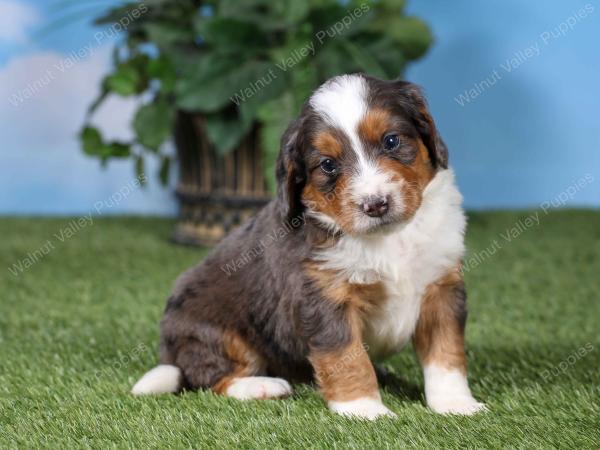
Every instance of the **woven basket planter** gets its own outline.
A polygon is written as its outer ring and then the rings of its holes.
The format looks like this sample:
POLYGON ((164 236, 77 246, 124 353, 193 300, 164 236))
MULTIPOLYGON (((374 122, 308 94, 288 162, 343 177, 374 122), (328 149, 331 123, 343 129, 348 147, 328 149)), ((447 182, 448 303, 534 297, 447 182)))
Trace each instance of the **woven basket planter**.
POLYGON ((174 241, 188 245, 214 245, 226 234, 247 219, 270 200, 263 172, 262 152, 259 143, 258 130, 255 126, 245 139, 232 151, 224 155, 219 154, 207 138, 204 127, 204 120, 203 116, 180 112, 177 118, 175 136, 179 165, 179 178, 176 194, 180 207, 179 219, 173 237, 174 241))

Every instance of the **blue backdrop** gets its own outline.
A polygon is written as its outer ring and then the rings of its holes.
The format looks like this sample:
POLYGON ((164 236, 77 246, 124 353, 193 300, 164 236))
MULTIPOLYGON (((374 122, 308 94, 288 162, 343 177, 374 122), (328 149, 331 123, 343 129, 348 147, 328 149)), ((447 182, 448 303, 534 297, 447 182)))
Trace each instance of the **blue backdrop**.
POLYGON ((427 19, 434 32, 437 41, 428 55, 408 71, 407 78, 420 84, 426 89, 434 115, 451 152, 451 162, 457 173, 469 208, 529 207, 551 201, 574 185, 584 184, 565 205, 600 206, 600 5, 591 1, 534 1, 504 0, 500 2, 461 0, 449 2, 431 0, 410 2, 409 11, 427 19), (588 182, 577 183, 587 176, 588 182))
MULTIPOLYGON (((427 56, 409 69, 405 77, 425 87, 434 116, 450 150, 452 163, 469 208, 535 207, 549 203, 558 206, 600 206, 600 5, 595 1, 505 0, 501 2, 414 0, 408 4, 408 11, 428 21, 437 41, 427 56)), ((148 189, 136 189, 131 162, 111 162, 106 170, 80 153, 75 136, 90 101, 96 96, 99 79, 109 66, 109 51, 115 37, 95 35, 99 30, 83 24, 61 28, 48 37, 34 34, 53 13, 45 1, 0 0, 0 192, 0 214, 86 214, 100 201, 111 205, 102 210, 107 213, 173 214, 177 209, 170 190, 161 188, 152 177, 148 189)), ((99 112, 95 121, 110 132, 109 137, 130 136, 129 121, 136 101, 112 100, 99 112)))

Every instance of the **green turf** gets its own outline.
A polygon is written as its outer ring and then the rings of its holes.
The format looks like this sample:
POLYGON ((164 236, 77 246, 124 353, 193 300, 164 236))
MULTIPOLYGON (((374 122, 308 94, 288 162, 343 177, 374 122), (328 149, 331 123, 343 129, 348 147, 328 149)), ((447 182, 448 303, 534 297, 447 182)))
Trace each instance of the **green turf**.
POLYGON ((414 356, 409 349, 384 365, 403 380, 400 388, 387 387, 382 399, 399 417, 370 423, 332 416, 312 388, 299 385, 292 399, 244 403, 203 392, 135 399, 127 393, 136 379, 157 362, 158 321, 174 277, 204 256, 203 250, 178 247, 167 242, 173 223, 162 219, 96 219, 62 243, 55 235, 70 223, 68 219, 0 219, 0 448, 65 447, 207 447, 274 448, 289 447, 419 448, 456 447, 585 448, 600 447, 600 334, 600 212, 568 211, 538 216, 539 223, 526 227, 524 220, 529 213, 483 213, 471 215, 467 241, 470 257, 481 259, 481 250, 497 248, 495 253, 466 272, 470 309, 467 333, 471 383, 475 396, 488 404, 489 412, 473 417, 446 417, 433 414, 423 406, 422 378, 414 356), (6 269, 49 241, 54 248, 34 265, 16 276, 6 269), (502 236, 515 225, 521 234, 509 243, 502 236))

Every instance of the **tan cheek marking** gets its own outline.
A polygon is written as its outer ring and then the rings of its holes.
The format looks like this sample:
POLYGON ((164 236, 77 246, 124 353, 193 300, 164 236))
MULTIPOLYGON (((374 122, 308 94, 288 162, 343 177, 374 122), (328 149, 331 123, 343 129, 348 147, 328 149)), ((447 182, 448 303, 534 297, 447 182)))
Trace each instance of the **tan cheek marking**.
POLYGON ((246 341, 235 332, 227 330, 223 334, 223 344, 225 352, 228 358, 233 362, 235 366, 232 372, 217 382, 212 388, 213 391, 220 394, 224 394, 233 381, 237 378, 259 375, 264 372, 265 364, 261 356, 253 349, 248 345, 246 341))
MULTIPOLYGON (((334 192, 325 193, 320 191, 316 186, 321 181, 326 182, 326 175, 319 172, 318 168, 312 171, 309 183, 305 187, 302 194, 303 201, 312 209, 327 215, 335 220, 339 215, 342 209, 340 201, 339 194, 345 183, 343 177, 338 178, 334 192)), ((340 142, 330 132, 324 131, 315 135, 312 141, 313 145, 321 155, 336 158, 340 157, 342 153, 342 148, 340 142)))
POLYGON ((433 363, 448 369, 457 369, 466 374, 466 361, 464 349, 464 321, 466 317, 464 298, 457 294, 456 291, 464 288, 462 277, 458 268, 443 276, 440 280, 429 285, 422 300, 420 316, 416 328, 414 336, 414 344, 417 353, 424 366, 433 363))
POLYGON ((415 173, 408 167, 397 161, 387 158, 385 158, 378 163, 382 171, 392 174, 392 182, 400 182, 402 198, 404 205, 404 214, 405 218, 411 217, 416 211, 420 205, 422 200, 422 192, 424 188, 418 181, 415 173))
POLYGON ((368 112, 367 113, 364 118, 359 124, 358 131, 359 136, 365 140, 375 143, 380 142, 385 132, 389 129, 390 119, 390 115, 387 111, 380 109, 375 109, 368 112))
POLYGON ((319 190, 315 185, 318 181, 318 177, 325 177, 326 175, 317 173, 312 175, 310 180, 303 190, 302 196, 303 202, 313 210, 324 214, 334 219, 337 225, 345 231, 351 230, 352 220, 351 206, 347 202, 348 195, 347 191, 348 177, 343 174, 339 176, 336 182, 335 188, 330 192, 325 193, 319 190))
POLYGON ((410 166, 405 165, 395 160, 383 157, 379 162, 381 170, 393 174, 392 181, 403 181, 402 186, 402 194, 405 205, 405 215, 408 217, 412 216, 420 206, 424 189, 434 176, 434 170, 430 163, 427 149, 421 140, 417 139, 418 150, 414 160, 410 166))

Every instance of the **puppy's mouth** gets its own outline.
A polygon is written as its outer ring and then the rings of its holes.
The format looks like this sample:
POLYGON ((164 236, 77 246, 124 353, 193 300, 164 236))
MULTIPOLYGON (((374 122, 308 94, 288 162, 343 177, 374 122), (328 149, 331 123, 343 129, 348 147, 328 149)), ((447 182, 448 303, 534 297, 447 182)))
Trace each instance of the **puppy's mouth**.
POLYGON ((407 221, 403 214, 399 212, 391 212, 381 217, 371 217, 364 215, 359 217, 354 224, 354 229, 352 234, 363 235, 389 234, 404 226, 407 222, 407 221))

